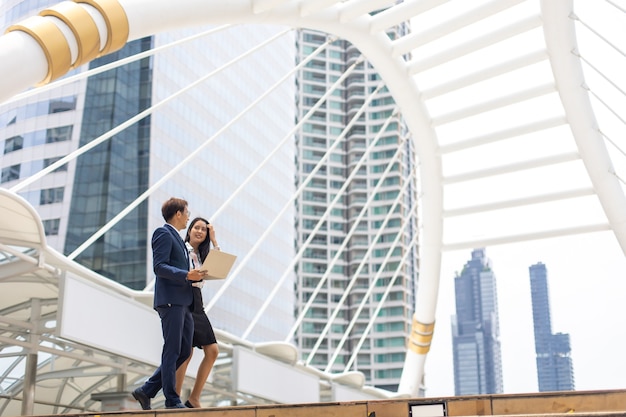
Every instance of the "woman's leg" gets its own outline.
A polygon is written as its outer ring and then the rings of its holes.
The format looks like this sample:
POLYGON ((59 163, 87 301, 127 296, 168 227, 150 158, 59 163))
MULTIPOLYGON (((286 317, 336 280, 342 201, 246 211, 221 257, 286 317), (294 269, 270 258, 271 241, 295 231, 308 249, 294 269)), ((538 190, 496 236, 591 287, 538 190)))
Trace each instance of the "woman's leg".
POLYGON ((182 386, 185 378, 186 370, 193 354, 193 347, 188 358, 177 368, 176 373, 176 387, 175 385, 176 393, 180 396, 181 394, 182 386))
POLYGON ((219 353, 218 344, 214 343, 212 344, 203 346, 204 358, 199 366, 194 386, 188 400, 196 409, 201 407, 200 399, 202 391, 210 373, 219 353))

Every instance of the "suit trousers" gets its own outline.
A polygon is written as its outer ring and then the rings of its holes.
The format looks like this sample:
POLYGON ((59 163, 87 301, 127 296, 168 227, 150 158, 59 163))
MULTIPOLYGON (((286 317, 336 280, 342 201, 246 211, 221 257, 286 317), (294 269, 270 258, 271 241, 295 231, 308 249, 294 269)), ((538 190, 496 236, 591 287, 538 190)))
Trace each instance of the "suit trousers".
POLYGON ((181 402, 180 398, 175 389, 176 381, 176 369, 190 356, 192 348, 193 328, 193 320, 189 306, 171 305, 155 307, 160 317, 164 341, 162 353, 161 364, 154 373, 142 387, 145 394, 150 398, 154 398, 162 387, 165 398, 165 407, 173 406, 181 402))

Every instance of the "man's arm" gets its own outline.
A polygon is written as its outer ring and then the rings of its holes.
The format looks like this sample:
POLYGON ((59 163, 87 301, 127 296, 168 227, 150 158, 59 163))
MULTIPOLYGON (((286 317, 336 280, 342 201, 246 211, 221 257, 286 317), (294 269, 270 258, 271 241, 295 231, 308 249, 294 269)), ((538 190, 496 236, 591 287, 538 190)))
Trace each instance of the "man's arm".
MULTIPOLYGON (((173 246, 176 245, 175 239, 167 229, 163 228, 159 228, 154 232, 152 240, 153 260, 154 272, 158 277, 184 283, 188 280, 193 281, 198 281, 204 279, 207 274, 206 271, 201 271, 197 269, 190 270, 176 266, 174 260, 171 259, 173 246)), ((181 257, 179 261, 186 264, 188 261, 183 252, 181 252, 181 257)))
POLYGON ((160 278, 169 279, 183 283, 186 283, 188 270, 172 265, 171 252, 172 254, 172 248, 175 243, 170 232, 164 228, 159 228, 155 230, 152 239, 153 261, 153 269, 155 274, 160 278))

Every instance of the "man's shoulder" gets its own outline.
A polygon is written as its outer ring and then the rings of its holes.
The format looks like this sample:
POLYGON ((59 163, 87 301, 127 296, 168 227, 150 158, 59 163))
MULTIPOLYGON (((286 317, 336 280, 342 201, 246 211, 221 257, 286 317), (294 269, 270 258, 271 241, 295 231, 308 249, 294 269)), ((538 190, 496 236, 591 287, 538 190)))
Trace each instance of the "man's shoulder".
POLYGON ((152 234, 153 239, 158 237, 167 236, 171 237, 171 232, 166 225, 165 225, 158 227, 154 230, 153 235, 152 234))
POLYGON ((154 231, 153 234, 163 233, 168 231, 165 225, 157 227, 154 231))

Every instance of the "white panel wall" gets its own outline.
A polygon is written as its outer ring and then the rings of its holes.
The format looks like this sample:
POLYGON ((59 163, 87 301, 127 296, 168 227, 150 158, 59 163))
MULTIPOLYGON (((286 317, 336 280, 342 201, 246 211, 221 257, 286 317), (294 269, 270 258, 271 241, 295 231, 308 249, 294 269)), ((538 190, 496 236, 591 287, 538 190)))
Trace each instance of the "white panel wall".
POLYGON ((156 366, 160 364, 163 341, 160 320, 156 311, 133 300, 90 282, 68 272, 61 280, 57 330, 59 336, 65 338, 156 366))
POLYGON ((366 400, 377 399, 379 398, 367 394, 357 389, 333 383, 332 386, 332 400, 339 402, 359 401, 366 400))
POLYGON ((263 356, 240 347, 234 347, 233 354, 233 365, 232 372, 233 390, 243 392, 281 403, 307 403, 320 401, 319 378, 304 371, 294 368, 283 363, 263 356))

